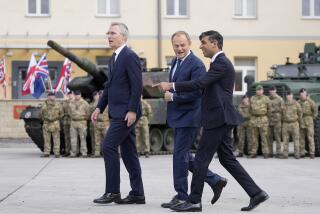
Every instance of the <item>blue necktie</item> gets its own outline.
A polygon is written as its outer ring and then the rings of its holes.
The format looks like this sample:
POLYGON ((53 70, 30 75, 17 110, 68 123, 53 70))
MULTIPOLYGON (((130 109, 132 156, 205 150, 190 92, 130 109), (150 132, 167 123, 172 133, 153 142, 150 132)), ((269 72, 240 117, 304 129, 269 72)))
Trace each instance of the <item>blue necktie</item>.
POLYGON ((180 59, 178 59, 176 63, 177 65, 175 70, 172 74, 172 80, 174 76, 178 71, 179 73, 181 62, 183 61, 180 59))
POLYGON ((115 61, 116 53, 113 53, 111 58, 110 61, 110 71, 111 73, 114 67, 115 61))

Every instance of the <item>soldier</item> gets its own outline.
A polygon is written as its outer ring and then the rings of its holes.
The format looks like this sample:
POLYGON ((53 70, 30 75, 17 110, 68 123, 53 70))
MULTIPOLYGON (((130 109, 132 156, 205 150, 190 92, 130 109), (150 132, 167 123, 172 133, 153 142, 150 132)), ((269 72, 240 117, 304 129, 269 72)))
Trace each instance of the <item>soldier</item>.
POLYGON ((62 105, 64 113, 64 116, 62 121, 63 123, 64 134, 65 140, 65 152, 64 156, 66 156, 70 155, 71 145, 70 133, 70 129, 71 119, 69 114, 70 104, 73 100, 73 95, 72 91, 68 91, 66 98, 63 102, 62 105))
POLYGON ((315 152, 314 135, 314 121, 316 118, 318 113, 317 108, 315 102, 308 97, 306 89, 302 88, 301 90, 300 88, 300 95, 299 104, 301 105, 302 111, 302 120, 300 126, 300 153, 301 157, 305 157, 305 139, 307 136, 310 157, 312 160, 315 156, 315 152))
POLYGON ((286 102, 284 103, 284 107, 282 111, 282 117, 283 123, 282 127, 283 145, 283 149, 282 158, 288 159, 288 143, 290 136, 291 136, 294 142, 294 155, 296 159, 300 159, 299 146, 299 124, 301 121, 302 117, 302 113, 300 104, 295 100, 293 99, 293 95, 289 90, 286 94, 286 102))
POLYGON ((257 151, 259 143, 259 133, 260 135, 261 141, 262 151, 264 158, 268 158, 269 156, 269 150, 267 138, 268 138, 268 119, 267 115, 269 114, 270 110, 270 101, 268 97, 263 94, 264 93, 263 88, 260 84, 256 88, 256 95, 251 98, 250 107, 250 113, 251 115, 249 124, 250 124, 251 139, 253 140, 248 141, 252 144, 248 147, 250 147, 249 158, 255 158, 257 154, 257 151))
POLYGON ((268 115, 269 125, 269 131, 268 129, 269 137, 269 151, 270 157, 273 157, 273 146, 274 138, 276 141, 276 157, 280 158, 281 154, 281 114, 284 103, 283 99, 277 94, 277 91, 275 86, 271 86, 269 89, 270 109, 270 114, 268 115))
MULTIPOLYGON (((245 122, 238 126, 238 137, 239 141, 238 146, 239 153, 238 153, 237 157, 242 157, 244 153, 244 147, 245 141, 247 138, 247 143, 249 140, 249 129, 250 111, 250 104, 249 97, 248 95, 244 95, 242 99, 242 101, 238 107, 238 110, 240 114, 241 114, 245 121, 245 122)), ((250 143, 248 143, 246 144, 250 145, 250 143)))
MULTIPOLYGON (((108 110, 106 107, 106 110, 102 113, 101 113, 97 116, 97 120, 95 124, 94 125, 94 144, 92 144, 93 152, 91 153, 95 156, 93 157, 100 157, 101 155, 101 145, 102 141, 104 138, 109 126, 109 119, 108 110)), ((95 104, 94 108, 92 112, 93 112, 98 102, 102 91, 98 92, 100 93, 94 93, 94 102, 95 104)))
POLYGON ((53 151, 56 158, 60 158, 60 120, 63 116, 63 110, 61 105, 55 101, 55 93, 53 92, 49 92, 48 94, 48 98, 45 102, 41 108, 40 113, 40 117, 43 121, 43 128, 44 148, 44 152, 42 156, 43 157, 49 157, 49 156, 51 152, 51 134, 53 138, 53 151))
MULTIPOLYGON (((95 128, 93 123, 90 119, 89 124, 89 129, 91 141, 91 156, 93 157, 95 153, 95 128)), ((93 99, 91 103, 89 105, 90 116, 91 115, 95 109, 99 98, 98 92, 96 91, 94 91, 92 95, 93 97, 93 99)))
POLYGON ((152 110, 150 104, 141 98, 142 111, 142 115, 141 117, 137 123, 136 127, 137 145, 137 150, 138 150, 140 154, 144 154, 147 159, 149 156, 150 151, 149 132, 149 120, 152 116, 152 110))
POLYGON ((69 114, 71 118, 70 137, 71 135, 71 148, 70 157, 75 157, 77 156, 78 138, 78 134, 80 138, 80 152, 82 156, 83 157, 87 157, 87 145, 86 141, 87 131, 87 120, 90 114, 89 109, 89 105, 85 100, 81 98, 81 92, 79 91, 74 91, 74 97, 75 95, 73 102, 71 102, 69 114))

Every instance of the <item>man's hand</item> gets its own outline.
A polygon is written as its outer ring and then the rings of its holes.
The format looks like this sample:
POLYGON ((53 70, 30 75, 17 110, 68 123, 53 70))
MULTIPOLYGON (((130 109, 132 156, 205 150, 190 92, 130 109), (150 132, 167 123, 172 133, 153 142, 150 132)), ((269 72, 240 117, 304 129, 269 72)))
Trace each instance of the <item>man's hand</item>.
POLYGON ((96 124, 97 118, 100 113, 100 109, 98 108, 96 108, 92 114, 91 116, 91 120, 94 125, 96 124))
POLYGON ((136 119, 136 113, 134 112, 129 112, 131 111, 127 112, 125 119, 126 122, 127 120, 127 127, 129 127, 133 124, 135 123, 136 119))
POLYGON ((174 94, 170 93, 172 92, 166 91, 164 95, 164 98, 166 102, 171 102, 172 100, 172 95, 174 94))
POLYGON ((159 89, 163 92, 171 90, 173 87, 173 83, 165 82, 161 82, 158 86, 159 89))

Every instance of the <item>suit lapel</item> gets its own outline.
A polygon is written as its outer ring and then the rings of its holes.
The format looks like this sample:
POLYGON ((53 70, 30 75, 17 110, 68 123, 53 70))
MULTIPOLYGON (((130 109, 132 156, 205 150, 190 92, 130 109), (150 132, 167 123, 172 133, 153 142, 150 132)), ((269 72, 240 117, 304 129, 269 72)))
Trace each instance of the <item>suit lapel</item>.
POLYGON ((111 72, 110 67, 111 61, 109 61, 109 70, 108 68, 110 77, 109 79, 111 81, 114 75, 116 75, 116 71, 119 69, 117 69, 119 65, 120 65, 123 58, 124 54, 127 50, 127 46, 125 46, 121 51, 117 57, 111 72))
POLYGON ((174 75, 172 79, 173 82, 176 81, 179 76, 183 71, 183 69, 185 69, 189 65, 192 53, 191 53, 187 56, 188 57, 184 59, 180 65, 180 67, 179 71, 174 73, 174 75))
POLYGON ((172 82, 172 73, 175 66, 176 66, 177 58, 176 58, 172 61, 172 65, 169 73, 169 82, 172 82))

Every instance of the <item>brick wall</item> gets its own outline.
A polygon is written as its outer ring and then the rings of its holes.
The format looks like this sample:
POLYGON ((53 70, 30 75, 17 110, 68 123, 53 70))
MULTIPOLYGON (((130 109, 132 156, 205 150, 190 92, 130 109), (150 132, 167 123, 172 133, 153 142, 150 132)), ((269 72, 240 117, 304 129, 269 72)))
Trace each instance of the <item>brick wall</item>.
POLYGON ((13 100, 0 100, 0 138, 17 138, 21 139, 24 138, 28 138, 28 136, 24 128, 24 121, 19 119, 19 117, 15 119, 15 115, 17 117, 24 106, 28 106, 29 105, 33 106, 37 106, 44 101, 34 100, 27 100, 29 101, 23 100, 24 101, 18 100, 19 101, 13 100))

